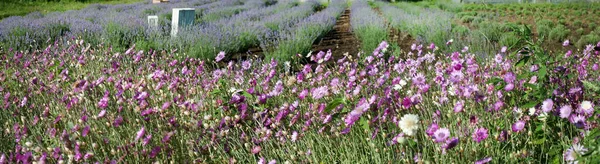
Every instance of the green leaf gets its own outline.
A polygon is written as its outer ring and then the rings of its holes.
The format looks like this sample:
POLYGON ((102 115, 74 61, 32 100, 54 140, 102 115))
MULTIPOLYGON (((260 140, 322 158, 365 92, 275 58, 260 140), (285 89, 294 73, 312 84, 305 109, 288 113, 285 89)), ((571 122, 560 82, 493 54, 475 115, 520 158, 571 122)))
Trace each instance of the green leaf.
POLYGON ((585 89, 589 89, 595 92, 599 92, 600 91, 600 87, 598 87, 598 85, 593 83, 589 81, 582 81, 583 84, 585 89))
POLYGON ((329 113, 334 109, 340 105, 341 104, 345 104, 345 99, 343 98, 338 98, 336 99, 335 99, 329 103, 327 105, 325 109, 326 112, 329 113))
POLYGON ((254 96, 249 93, 245 91, 243 91, 241 92, 243 96, 249 99, 250 98, 254 98, 254 96))
POLYGON ((531 101, 533 102, 529 102, 525 104, 521 105, 520 109, 521 108, 524 109, 528 109, 536 106, 539 102, 537 101, 531 101))
POLYGON ((531 56, 525 56, 519 60, 515 65, 516 67, 520 67, 526 64, 529 60, 531 56))
POLYGON ((370 131, 370 128, 368 122, 369 122, 368 119, 364 118, 366 117, 361 117, 359 121, 359 124, 364 130, 369 131, 370 131))
POLYGON ((495 77, 491 79, 486 82, 488 84, 496 84, 504 80, 500 79, 502 78, 495 77))
POLYGON ((222 92, 221 91, 220 89, 216 89, 212 91, 211 94, 216 95, 217 95, 222 92))
POLYGON ((538 144, 542 144, 547 140, 545 138, 541 138, 541 139, 534 140, 533 143, 533 144, 540 145, 538 144))
POLYGON ((502 90, 505 86, 507 84, 499 84, 501 85, 496 85, 495 90, 502 90))
POLYGON ((537 85, 528 83, 526 83, 523 85, 532 89, 536 89, 539 87, 537 85))
POLYGON ((544 79, 546 77, 547 73, 547 67, 543 65, 541 65, 538 71, 538 79, 544 79))

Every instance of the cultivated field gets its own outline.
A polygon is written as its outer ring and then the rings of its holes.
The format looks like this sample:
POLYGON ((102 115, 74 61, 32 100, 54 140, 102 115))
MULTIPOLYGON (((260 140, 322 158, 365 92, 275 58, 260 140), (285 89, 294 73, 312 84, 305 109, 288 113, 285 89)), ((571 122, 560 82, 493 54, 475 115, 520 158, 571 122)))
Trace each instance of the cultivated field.
POLYGON ((172 0, 167 3, 140 2, 132 4, 110 5, 95 4, 83 9, 43 14, 39 12, 5 18, 0 25, 0 163, 322 163, 599 163, 600 72, 600 22, 595 18, 599 10, 597 3, 531 4, 464 4, 440 1, 403 2, 352 0, 172 0), (192 8, 176 14, 173 8, 192 8))

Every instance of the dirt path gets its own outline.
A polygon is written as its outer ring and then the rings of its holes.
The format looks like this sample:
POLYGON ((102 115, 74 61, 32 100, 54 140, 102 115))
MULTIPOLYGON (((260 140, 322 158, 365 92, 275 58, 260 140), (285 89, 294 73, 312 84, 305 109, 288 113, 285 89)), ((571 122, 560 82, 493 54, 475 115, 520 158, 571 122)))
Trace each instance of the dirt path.
POLYGON ((320 50, 325 52, 331 49, 333 59, 343 58, 343 54, 346 53, 353 56, 357 54, 359 50, 359 43, 357 39, 351 31, 350 16, 350 9, 346 9, 337 21, 333 29, 322 38, 318 40, 313 44, 312 49, 313 53, 318 53, 320 50))
POLYGON ((380 7, 375 7, 374 9, 378 14, 378 15, 382 17, 387 25, 388 25, 389 31, 388 36, 390 40, 390 42, 397 44, 403 52, 410 52, 411 50, 411 45, 417 41, 413 38, 407 33, 402 32, 393 27, 385 18, 379 8, 380 7))

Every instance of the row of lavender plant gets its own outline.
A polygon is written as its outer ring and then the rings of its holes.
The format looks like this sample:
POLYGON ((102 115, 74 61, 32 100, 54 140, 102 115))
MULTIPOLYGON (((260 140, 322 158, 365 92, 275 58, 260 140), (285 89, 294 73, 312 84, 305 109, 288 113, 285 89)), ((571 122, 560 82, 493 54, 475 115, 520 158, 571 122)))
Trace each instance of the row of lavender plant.
POLYGON ((422 44, 434 43, 439 45, 444 44, 455 37, 452 33, 452 25, 453 15, 454 14, 437 9, 425 9, 413 5, 414 8, 420 9, 419 12, 408 13, 403 10, 393 6, 391 4, 384 2, 376 2, 376 5, 381 9, 382 13, 390 23, 392 27, 404 32, 411 34, 414 37, 422 44))
POLYGON ((214 8, 203 11, 202 11, 201 15, 200 22, 204 23, 208 23, 225 18, 227 18, 245 11, 248 10, 252 9, 259 8, 266 5, 264 0, 248 0, 248 1, 243 4, 244 5, 233 6, 221 8, 214 8))
MULTIPOLYGON (((484 54, 494 54, 501 46, 513 46, 511 45, 500 45, 493 41, 492 35, 498 33, 497 29, 502 28, 495 24, 490 26, 492 30, 471 30, 465 26, 453 24, 454 20, 454 14, 450 12, 445 11, 435 8, 425 8, 412 4, 403 2, 392 4, 384 2, 375 2, 376 6, 380 8, 383 14, 390 23, 391 27, 403 32, 408 33, 413 37, 421 44, 428 44, 433 43, 438 45, 443 44, 447 44, 446 48, 457 51, 462 49, 467 45, 472 51, 484 54)), ((515 36, 514 40, 519 40, 521 36, 515 36)))
POLYGON ((336 23, 337 19, 345 9, 348 3, 344 0, 334 0, 329 3, 327 8, 320 12, 310 16, 295 24, 292 24, 292 27, 287 27, 285 31, 278 31, 279 35, 272 44, 276 46, 270 47, 275 51, 271 51, 267 56, 266 59, 274 58, 280 61, 288 61, 295 58, 294 55, 299 53, 304 54, 311 50, 313 44, 318 38, 323 36, 333 29, 333 27, 336 23))
POLYGON ((371 9, 366 0, 355 0, 352 4, 350 19, 351 17, 351 24, 353 33, 356 35, 361 43, 361 49, 367 52, 372 52, 377 47, 376 45, 382 41, 387 39, 388 31, 384 19, 379 16, 375 11, 371 9))
MULTIPOLYGON (((292 7, 294 2, 290 1, 287 3, 281 3, 282 8, 293 7, 287 10, 281 10, 281 7, 276 7, 278 12, 266 16, 262 18, 258 18, 253 21, 239 18, 248 15, 241 15, 230 18, 231 21, 218 21, 223 24, 214 23, 203 25, 199 25, 190 29, 182 33, 182 40, 192 40, 193 46, 190 46, 188 52, 192 56, 200 57, 203 59, 213 59, 216 53, 221 50, 227 53, 233 53, 240 52, 249 48, 258 46, 261 42, 268 34, 272 34, 284 29, 281 27, 288 27, 292 24, 295 24, 304 18, 315 12, 316 8, 321 5, 315 1, 309 1, 299 4, 298 6, 292 7)), ((269 12, 268 9, 263 12, 269 12)))
MULTIPOLYGON (((382 163, 403 162, 506 163, 587 162, 577 158, 590 153, 598 153, 596 136, 600 133, 598 126, 600 85, 599 63, 600 43, 595 47, 590 45, 582 52, 550 56, 534 45, 527 51, 514 54, 502 50, 494 59, 478 60, 469 51, 445 53, 435 51, 435 45, 417 47, 434 50, 400 59, 386 54, 387 42, 382 42, 373 53, 362 59, 341 58, 332 67, 319 62, 314 70, 310 65, 303 65, 301 71, 290 73, 281 70, 286 66, 275 60, 229 62, 225 68, 210 69, 216 63, 192 58, 182 58, 171 52, 128 50, 122 53, 103 48, 111 45, 90 46, 82 40, 70 40, 66 45, 52 44, 41 50, 26 52, 8 50, 1 56, 0 85, 0 118, 3 122, 0 143, 0 163, 33 162, 45 163, 96 162, 104 163, 143 162, 179 162, 184 161, 214 163, 234 162, 247 163, 285 162, 296 163, 341 162, 369 162, 382 163)), ((331 60, 330 53, 319 52, 312 61, 331 60)), ((215 62, 219 62, 224 54, 220 54, 215 62)))

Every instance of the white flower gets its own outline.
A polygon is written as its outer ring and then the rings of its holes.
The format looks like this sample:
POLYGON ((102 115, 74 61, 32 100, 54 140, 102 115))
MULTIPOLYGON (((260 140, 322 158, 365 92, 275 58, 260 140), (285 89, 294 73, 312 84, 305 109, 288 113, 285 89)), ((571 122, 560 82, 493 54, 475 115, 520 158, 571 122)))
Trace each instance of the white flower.
POLYGON ((398 84, 397 84, 393 86, 393 89, 398 91, 399 90, 403 89, 402 88, 402 86, 398 84))
POLYGON ((408 83, 406 81, 402 79, 403 80, 400 80, 399 84, 402 86, 404 86, 408 83))
POLYGON ((583 101, 582 103, 581 101, 580 108, 587 114, 591 114, 593 111, 593 104, 589 101, 583 101))
POLYGON ((533 108, 529 108, 529 115, 532 116, 535 114, 536 110, 536 109, 532 107, 533 108))
POLYGON ((418 123, 419 123, 419 119, 418 115, 412 114, 407 114, 403 116, 399 122, 399 126, 406 135, 413 136, 416 132, 419 126, 418 123))

